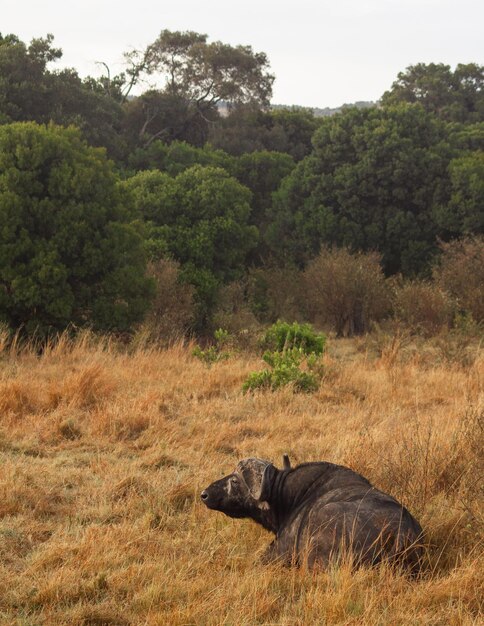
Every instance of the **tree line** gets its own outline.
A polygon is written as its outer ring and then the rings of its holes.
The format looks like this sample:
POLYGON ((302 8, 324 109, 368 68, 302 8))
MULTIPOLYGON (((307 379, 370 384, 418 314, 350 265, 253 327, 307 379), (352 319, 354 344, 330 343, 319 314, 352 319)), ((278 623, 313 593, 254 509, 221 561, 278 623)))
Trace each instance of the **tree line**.
MULTIPOLYGON (((72 325, 126 333, 170 298, 165 287, 192 295, 194 311, 189 326, 200 333, 210 328, 227 286, 251 277, 253 291, 263 272, 308 272, 325 249, 345 250, 353 254, 377 254, 384 275, 428 279, 444 243, 482 234, 484 223, 484 67, 477 65, 416 64, 401 72, 377 105, 363 108, 349 106, 331 117, 316 117, 311 110, 295 107, 270 109, 273 80, 266 54, 244 47, 209 41, 203 33, 163 31, 150 46, 125 53, 125 71, 113 77, 107 65, 101 78, 81 78, 75 69, 54 69, 62 55, 51 35, 24 43, 14 35, 0 36, 0 319, 10 327, 43 336, 72 325), (175 263, 176 273, 159 270, 175 263)), ((260 297, 249 297, 247 286, 243 291, 255 315, 262 318, 269 305, 260 297)))

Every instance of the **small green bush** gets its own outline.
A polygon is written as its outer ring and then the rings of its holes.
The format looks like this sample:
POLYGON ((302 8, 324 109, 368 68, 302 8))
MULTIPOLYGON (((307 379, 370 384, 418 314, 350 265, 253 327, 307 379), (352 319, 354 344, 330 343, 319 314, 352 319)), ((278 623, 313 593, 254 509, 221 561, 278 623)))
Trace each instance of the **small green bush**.
POLYGON ((220 328, 214 332, 215 344, 209 347, 205 350, 202 350, 200 346, 197 345, 193 350, 192 355, 199 359, 209 366, 216 362, 227 359, 230 355, 229 352, 223 350, 229 341, 230 337, 229 332, 220 328))
POLYGON ((244 392, 251 391, 258 389, 266 389, 275 390, 281 387, 292 384, 295 391, 304 392, 311 392, 317 390, 319 383, 316 373, 309 371, 304 371, 299 368, 303 360, 310 361, 300 348, 294 348, 281 352, 265 352, 262 359, 272 368, 250 374, 243 386, 244 392))
POLYGON ((243 388, 244 392, 260 389, 267 389, 274 390, 287 385, 292 385, 294 390, 300 392, 311 392, 317 390, 321 376, 321 368, 320 357, 324 350, 326 339, 325 335, 315 333, 310 324, 287 323, 279 320, 267 330, 262 340, 262 345, 268 349, 263 355, 263 359, 271 368, 252 373, 244 384, 243 388), (300 369, 303 364, 305 369, 300 369))
POLYGON ((283 321, 279 320, 267 330, 262 340, 262 345, 270 350, 281 352, 295 348, 300 349, 304 355, 308 355, 312 354, 319 355, 323 353, 326 341, 325 335, 316 333, 310 324, 300 324, 296 322, 290 324, 283 321))

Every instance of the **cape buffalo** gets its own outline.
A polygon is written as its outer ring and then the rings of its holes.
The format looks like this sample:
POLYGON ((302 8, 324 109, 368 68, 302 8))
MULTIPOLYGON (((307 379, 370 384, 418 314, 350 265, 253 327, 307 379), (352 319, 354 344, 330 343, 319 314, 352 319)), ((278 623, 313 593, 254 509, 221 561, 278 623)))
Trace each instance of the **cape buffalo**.
POLYGON ((305 463, 293 468, 285 454, 282 471, 266 460, 251 458, 240 461, 233 473, 209 485, 201 494, 201 499, 208 508, 220 511, 233 518, 250 518, 277 535, 263 556, 263 562, 280 561, 286 564, 300 564, 305 558, 309 566, 325 566, 345 550, 350 550, 355 564, 375 564, 385 559, 417 570, 422 556, 422 530, 419 524, 406 509, 392 497, 373 487, 366 478, 346 467, 326 462, 305 463))

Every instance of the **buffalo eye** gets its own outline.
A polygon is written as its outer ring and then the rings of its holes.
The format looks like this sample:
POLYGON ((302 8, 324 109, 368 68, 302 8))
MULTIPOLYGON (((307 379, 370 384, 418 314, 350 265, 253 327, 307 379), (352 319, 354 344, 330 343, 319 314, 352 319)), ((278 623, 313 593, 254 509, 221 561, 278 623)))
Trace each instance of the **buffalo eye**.
POLYGON ((233 485, 237 485, 239 482, 239 480, 235 477, 231 477, 231 482, 233 485))

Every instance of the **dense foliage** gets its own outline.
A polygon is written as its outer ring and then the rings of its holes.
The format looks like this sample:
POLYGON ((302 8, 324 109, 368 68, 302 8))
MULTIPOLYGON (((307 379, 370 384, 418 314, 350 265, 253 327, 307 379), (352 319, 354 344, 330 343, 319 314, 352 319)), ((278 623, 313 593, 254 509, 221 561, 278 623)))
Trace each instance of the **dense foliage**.
POLYGON ((14 35, 2 37, 0 33, 0 123, 19 121, 35 121, 39 123, 53 122, 64 125, 74 125, 81 129, 84 137, 93 145, 106 147, 112 156, 119 158, 124 154, 125 139, 122 135, 122 123, 124 112, 115 95, 114 85, 110 91, 106 91, 102 82, 91 78, 81 79, 73 68, 56 71, 49 70, 49 65, 62 58, 62 50, 53 47, 53 38, 51 34, 44 38, 35 39, 27 46, 14 35))
POLYGON ((380 250, 387 273, 401 271, 408 273, 417 272, 423 268, 434 251, 439 228, 433 217, 435 207, 446 203, 447 171, 451 158, 444 125, 418 105, 401 105, 386 109, 348 110, 342 114, 327 119, 313 137, 314 151, 301 162, 280 188, 272 210, 271 245, 276 254, 290 258, 301 265, 316 255, 322 243, 348 246, 355 250, 380 250))
POLYGON ((168 254, 181 263, 184 279, 195 286, 198 298, 199 312, 199 323, 203 324, 214 305, 218 286, 242 275, 246 254, 257 244, 258 230, 249 224, 251 192, 223 169, 198 165, 184 171, 174 178, 158 171, 140 172, 123 183, 124 190, 132 194, 133 203, 140 217, 147 223, 148 245, 153 256, 168 254))
POLYGON ((484 114, 484 68, 474 63, 458 64, 454 72, 449 65, 432 63, 428 64, 418 63, 407 68, 405 72, 400 72, 390 90, 383 95, 382 100, 383 105, 390 105, 401 102, 420 103, 428 111, 447 121, 466 122, 481 122, 484 114))
POLYGON ((269 389, 273 391, 290 384, 295 392, 309 392, 314 391, 318 388, 322 370, 320 358, 325 348, 326 336, 315 332, 310 324, 289 323, 279 320, 269 327, 262 338, 262 345, 267 348, 262 357, 269 368, 251 373, 243 386, 244 391, 253 391, 259 389, 269 389))
POLYGON ((149 304, 152 283, 144 277, 145 263, 141 237, 131 223, 133 216, 124 204, 112 166, 102 150, 87 146, 76 129, 51 125, 47 127, 28 122, 0 126, 0 317, 11 326, 43 335, 53 330, 61 330, 70 324, 89 325, 106 330, 128 330, 133 323, 141 319, 149 304))
POLYGON ((469 266, 473 283, 481 284, 476 263, 472 266, 469 240, 481 256, 484 221, 484 139, 483 68, 476 64, 415 64, 400 74, 377 106, 346 106, 328 117, 317 117, 315 111, 298 107, 269 107, 273 81, 266 55, 247 46, 232 46, 191 31, 162 31, 152 44, 125 54, 125 70, 113 77, 108 68, 101 78, 80 78, 75 69, 54 69, 63 52, 54 46, 52 34, 26 44, 14 35, 0 36, 0 134, 3 152, 0 158, 1 316, 11 327, 46 333, 73 324, 120 330, 131 330, 150 304, 151 282, 146 278, 144 255, 151 260, 150 273, 159 294, 147 320, 177 319, 160 300, 175 304, 166 289, 182 294, 178 328, 212 332, 218 316, 239 315, 244 323, 275 321, 279 316, 328 324, 340 334, 364 332, 392 309, 386 277, 398 274, 416 281, 400 292, 401 312, 418 292, 433 306, 440 300, 424 281, 431 277, 452 301, 451 312, 480 321, 482 305, 457 291, 453 270, 469 266), (463 256, 434 267, 440 256, 452 257, 452 243, 463 238, 463 256), (227 293, 238 294, 236 303, 227 301, 227 293), (347 294, 338 304, 334 293, 347 294))
POLYGON ((262 342, 264 346, 273 351, 281 352, 295 348, 307 355, 314 354, 318 356, 322 354, 325 346, 326 338, 323 334, 319 334, 314 331, 310 324, 289 323, 279 320, 268 328, 263 337, 262 342))

